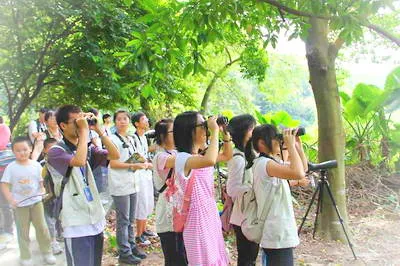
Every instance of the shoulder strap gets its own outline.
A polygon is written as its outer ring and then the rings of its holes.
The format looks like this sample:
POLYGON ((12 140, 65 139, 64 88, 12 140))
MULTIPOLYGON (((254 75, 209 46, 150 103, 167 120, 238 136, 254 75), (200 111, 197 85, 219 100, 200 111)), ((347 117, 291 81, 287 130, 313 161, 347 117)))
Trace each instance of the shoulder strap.
MULTIPOLYGON (((189 209, 190 202, 192 191, 194 186, 195 176, 196 175, 192 174, 187 185, 186 192, 185 190, 183 201, 182 209, 182 213, 187 213, 189 209)), ((193 169, 192 170, 193 172, 193 169)))
MULTIPOLYGON (((233 157, 238 156, 239 156, 245 159, 245 157, 242 153, 238 152, 236 153, 235 154, 234 152, 233 157)), ((242 179, 242 184, 244 183, 245 179, 246 166, 244 168, 242 179)), ((246 160, 245 163, 246 164, 246 160)))
MULTIPOLYGON (((168 179, 170 179, 171 178, 174 171, 174 168, 170 168, 170 169, 168 173, 167 177, 164 184, 160 189, 158 192, 161 193, 166 189, 168 185, 167 184, 168 179)), ((170 152, 167 150, 164 151, 166 152, 171 155, 172 155, 171 152, 170 152)))
POLYGON ((160 189, 158 192, 160 193, 164 192, 168 185, 167 184, 167 180, 171 178, 174 171, 174 168, 170 168, 170 169, 167 176, 166 180, 164 184, 160 189))
MULTIPOLYGON (((71 175, 73 167, 72 166, 68 166, 65 176, 64 175, 61 183, 60 196, 61 198, 63 193, 66 184, 68 183, 70 175, 71 175)), ((64 143, 66 142, 61 141, 57 143, 57 147, 58 146, 62 148, 66 151, 71 154, 73 153, 69 147, 64 143)))
POLYGON ((115 132, 114 135, 116 135, 118 138, 123 144, 123 148, 128 148, 126 147, 127 145, 127 144, 120 134, 117 132, 115 132))

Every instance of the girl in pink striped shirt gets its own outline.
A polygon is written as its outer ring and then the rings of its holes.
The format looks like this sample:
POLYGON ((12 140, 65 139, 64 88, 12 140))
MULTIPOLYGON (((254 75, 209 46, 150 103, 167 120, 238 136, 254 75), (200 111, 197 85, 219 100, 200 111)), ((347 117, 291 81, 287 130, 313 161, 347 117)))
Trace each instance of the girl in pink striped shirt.
POLYGON ((198 112, 184 112, 176 117, 173 128, 175 145, 178 151, 175 163, 176 184, 184 191, 190 178, 195 178, 188 215, 183 233, 183 237, 188 259, 189 265, 222 266, 228 265, 229 261, 225 247, 222 232, 221 223, 215 201, 214 194, 214 186, 213 167, 218 160, 228 160, 232 155, 232 149, 229 132, 224 134, 224 152, 218 156, 218 138, 219 128, 214 117, 209 118, 207 122, 204 119, 198 112), (198 151, 205 146, 207 139, 207 129, 210 129, 210 143, 204 155, 199 155, 198 151))

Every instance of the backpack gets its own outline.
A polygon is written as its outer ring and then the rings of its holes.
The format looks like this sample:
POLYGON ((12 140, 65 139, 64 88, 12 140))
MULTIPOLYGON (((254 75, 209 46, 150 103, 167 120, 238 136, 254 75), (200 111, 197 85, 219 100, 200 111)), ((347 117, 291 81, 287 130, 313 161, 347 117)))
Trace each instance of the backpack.
POLYGON ((42 170, 44 174, 43 175, 43 185, 48 196, 44 199, 43 200, 44 204, 45 204, 54 200, 55 199, 55 195, 54 184, 52 177, 47 167, 46 163, 44 163, 42 170))
POLYGON ((254 181, 253 181, 251 190, 243 194, 242 198, 242 202, 241 209, 243 216, 245 217, 241 225, 241 229, 244 235, 248 240, 259 244, 261 242, 266 216, 271 206, 271 205, 265 202, 261 213, 258 217, 259 209, 261 204, 260 200, 257 200, 255 192, 254 181))
POLYGON ((191 198, 192 191, 194 186, 195 176, 194 174, 191 174, 191 178, 190 176, 183 198, 183 202, 181 207, 180 209, 177 205, 173 207, 173 226, 174 232, 178 232, 179 233, 183 232, 186 222, 189 210, 191 198))
MULTIPOLYGON (((66 173, 62 180, 61 185, 60 191, 59 195, 54 194, 53 205, 53 207, 51 211, 51 216, 56 219, 58 219, 60 215, 62 209, 63 195, 64 189, 69 180, 73 168, 72 166, 68 166, 66 173)), ((57 143, 57 146, 61 147, 66 151, 71 154, 74 154, 71 150, 63 141, 57 143)), ((53 190, 54 188, 54 183, 53 185, 53 190)))

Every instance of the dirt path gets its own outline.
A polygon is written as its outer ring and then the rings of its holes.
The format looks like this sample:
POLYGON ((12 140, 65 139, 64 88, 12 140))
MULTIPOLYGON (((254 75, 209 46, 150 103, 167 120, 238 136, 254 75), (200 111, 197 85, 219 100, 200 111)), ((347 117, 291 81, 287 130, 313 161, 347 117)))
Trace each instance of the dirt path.
POLYGON ((400 216, 380 210, 377 210, 365 217, 358 217, 356 216, 350 217, 350 226, 352 231, 354 248, 358 259, 357 261, 354 260, 350 249, 346 243, 328 242, 324 242, 312 239, 311 232, 301 236, 302 241, 300 245, 296 250, 298 265, 379 265, 400 265, 400 216))
MULTIPOLYGON (((306 232, 301 234, 301 244, 295 249, 295 257, 296 265, 308 265, 312 266, 323 265, 350 265, 352 266, 365 265, 377 266, 382 265, 400 265, 400 216, 386 211, 377 210, 364 217, 356 216, 350 216, 350 225, 352 232, 352 240, 358 260, 354 260, 352 253, 347 244, 333 241, 325 242, 318 239, 312 239, 311 228, 306 229, 306 232)), ((146 249, 149 256, 142 264, 149 266, 158 266, 163 265, 163 256, 158 243, 154 243, 153 247, 146 249)), ((226 243, 230 251, 230 256, 234 266, 235 258, 234 238, 228 236, 226 243)), ((106 254, 104 265, 117 265, 117 258, 106 254)), ((261 265, 260 260, 258 260, 257 265, 261 265)))

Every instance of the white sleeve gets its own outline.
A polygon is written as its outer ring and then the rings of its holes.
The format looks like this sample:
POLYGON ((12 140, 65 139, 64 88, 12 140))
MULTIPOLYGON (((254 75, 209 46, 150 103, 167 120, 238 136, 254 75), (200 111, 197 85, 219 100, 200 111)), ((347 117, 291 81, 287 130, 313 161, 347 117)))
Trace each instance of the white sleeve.
POLYGON ((37 173, 39 178, 39 182, 43 181, 42 172, 42 166, 40 165, 41 164, 35 161, 37 169, 37 173))
POLYGON ((186 179, 188 179, 190 176, 190 172, 188 176, 185 175, 184 170, 186 162, 192 155, 188 153, 184 152, 178 152, 175 161, 175 171, 186 179))
POLYGON ((262 171, 262 175, 266 177, 272 178, 273 177, 269 175, 267 171, 267 164, 274 160, 272 160, 268 158, 264 158, 260 163, 260 167, 259 171, 262 171))
POLYGON ((32 134, 38 132, 37 128, 37 124, 34 120, 30 122, 28 128, 28 134, 30 139, 32 143, 34 142, 34 138, 32 134))
POLYGON ((228 169, 227 192, 230 197, 235 198, 236 198, 245 192, 249 191, 251 188, 248 184, 243 184, 243 180, 245 168, 245 160, 243 156, 236 155, 231 158, 227 163, 228 169))

